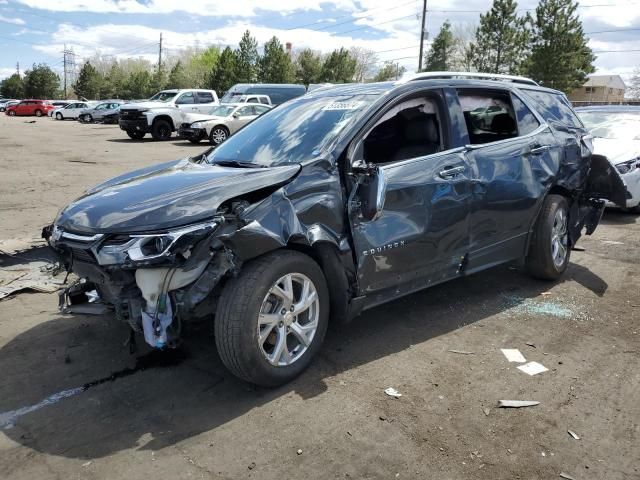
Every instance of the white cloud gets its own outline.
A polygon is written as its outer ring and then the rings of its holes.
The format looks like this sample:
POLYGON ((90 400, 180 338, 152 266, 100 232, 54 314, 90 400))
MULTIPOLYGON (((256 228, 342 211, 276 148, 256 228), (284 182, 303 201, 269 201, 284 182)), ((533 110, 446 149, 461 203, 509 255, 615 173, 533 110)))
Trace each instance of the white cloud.
POLYGON ((0 80, 7 78, 17 72, 16 71, 15 66, 14 68, 8 67, 4 68, 0 68, 0 80))
POLYGON ((0 22, 7 23, 15 25, 25 25, 25 21, 19 18, 14 18, 6 17, 0 14, 0 22))

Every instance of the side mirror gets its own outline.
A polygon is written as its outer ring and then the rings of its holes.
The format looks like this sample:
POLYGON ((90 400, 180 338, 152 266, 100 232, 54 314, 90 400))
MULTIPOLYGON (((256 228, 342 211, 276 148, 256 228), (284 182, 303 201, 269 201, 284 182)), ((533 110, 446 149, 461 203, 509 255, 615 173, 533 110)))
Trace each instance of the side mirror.
POLYGON ((360 187, 360 192, 361 210, 362 216, 365 221, 376 221, 382 214, 386 198, 386 194, 387 180, 385 171, 375 166, 368 165, 368 171, 364 176, 364 180, 360 187))
POLYGON ((241 116, 240 115, 238 112, 234 112, 236 113, 233 113, 232 117, 235 119, 237 119, 241 116))

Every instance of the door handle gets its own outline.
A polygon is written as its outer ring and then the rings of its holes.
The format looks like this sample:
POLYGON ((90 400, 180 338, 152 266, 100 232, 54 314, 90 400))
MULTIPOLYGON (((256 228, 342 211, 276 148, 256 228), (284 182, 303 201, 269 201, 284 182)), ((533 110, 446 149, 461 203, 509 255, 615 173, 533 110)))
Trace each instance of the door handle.
POLYGON ((551 147, 547 145, 534 145, 532 146, 531 146, 527 153, 533 155, 537 155, 541 154, 546 151, 551 147))
POLYGON ((444 179, 449 179, 454 177, 464 172, 466 167, 462 166, 458 166, 456 167, 447 167, 438 173, 439 176, 444 179))

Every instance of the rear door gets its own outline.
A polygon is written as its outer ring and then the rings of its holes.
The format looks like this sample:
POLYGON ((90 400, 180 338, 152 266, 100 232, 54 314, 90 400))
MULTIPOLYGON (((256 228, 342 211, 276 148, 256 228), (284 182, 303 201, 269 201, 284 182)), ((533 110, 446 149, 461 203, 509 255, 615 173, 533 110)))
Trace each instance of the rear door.
POLYGON ((31 102, 26 101, 22 101, 24 102, 20 102, 16 107, 16 111, 15 109, 17 115, 27 115, 31 106, 31 102))
POLYGON ((215 99, 212 92, 204 91, 197 91, 196 94, 196 98, 195 111, 202 114, 207 114, 215 103, 215 99))
POLYGON ((352 191, 348 207, 358 269, 359 295, 379 292, 379 300, 404 294, 457 276, 464 269, 465 255, 468 250, 468 224, 471 202, 470 169, 462 147, 452 148, 447 101, 440 90, 426 90, 394 103, 381 113, 356 145, 351 161, 377 166, 377 172, 366 175, 357 174, 359 185, 352 191), (366 213, 377 198, 384 198, 383 207, 376 217, 366 213))
POLYGON ((473 197, 469 233, 470 237, 469 272, 524 256, 529 231, 533 220, 554 176, 559 161, 551 156, 557 146, 551 133, 524 103, 521 99, 505 89, 462 88, 456 90, 469 137, 467 156, 472 166, 473 197))

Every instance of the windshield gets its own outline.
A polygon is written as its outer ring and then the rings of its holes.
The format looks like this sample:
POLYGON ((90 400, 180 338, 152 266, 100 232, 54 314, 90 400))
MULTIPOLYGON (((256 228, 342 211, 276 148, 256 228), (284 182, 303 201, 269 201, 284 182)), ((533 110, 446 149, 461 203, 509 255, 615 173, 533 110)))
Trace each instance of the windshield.
POLYGON ((236 107, 234 106, 216 106, 209 111, 208 114, 212 116, 216 116, 225 117, 230 115, 236 107))
POLYGON ((613 139, 630 140, 640 140, 640 112, 578 112, 578 115, 587 128, 594 137, 613 139))
POLYGON ((243 96, 244 94, 243 92, 235 91, 228 91, 220 100, 221 103, 232 103, 237 102, 239 97, 243 96))
POLYGON ((271 166, 284 163, 295 163, 310 159, 318 155, 332 143, 346 126, 360 116, 365 109, 376 99, 377 95, 342 95, 342 96, 311 98, 303 97, 267 112, 239 131, 218 147, 206 159, 210 163, 234 161, 254 164, 258 166, 271 166))
POLYGON ((167 102, 171 100, 176 96, 177 92, 175 91, 161 91, 149 99, 149 101, 152 101, 167 102))

